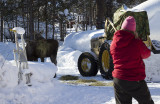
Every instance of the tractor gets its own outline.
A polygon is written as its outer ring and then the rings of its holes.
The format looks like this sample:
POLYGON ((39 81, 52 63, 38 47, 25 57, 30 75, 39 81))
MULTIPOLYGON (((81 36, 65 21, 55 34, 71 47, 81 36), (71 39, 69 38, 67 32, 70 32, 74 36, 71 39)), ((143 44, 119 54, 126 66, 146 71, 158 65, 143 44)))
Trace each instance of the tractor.
POLYGON ((101 76, 106 79, 112 79, 112 71, 114 70, 114 66, 112 58, 110 52, 110 45, 112 41, 112 38, 114 34, 114 32, 121 29, 121 26, 125 18, 129 16, 133 16, 135 18, 136 22, 136 28, 138 35, 139 33, 139 38, 143 40, 143 41, 150 50, 155 54, 159 54, 160 52, 160 44, 159 42, 155 40, 151 41, 150 36, 149 38, 150 32, 149 25, 148 16, 146 11, 141 11, 137 12, 131 11, 127 11, 123 8, 125 7, 123 6, 117 10, 114 14, 113 19, 113 23, 107 18, 105 23, 105 27, 104 32, 105 35, 100 37, 91 39, 91 52, 85 52, 80 55, 78 61, 78 69, 81 75, 87 77, 92 76, 96 76, 98 72, 98 70, 100 70, 101 76))

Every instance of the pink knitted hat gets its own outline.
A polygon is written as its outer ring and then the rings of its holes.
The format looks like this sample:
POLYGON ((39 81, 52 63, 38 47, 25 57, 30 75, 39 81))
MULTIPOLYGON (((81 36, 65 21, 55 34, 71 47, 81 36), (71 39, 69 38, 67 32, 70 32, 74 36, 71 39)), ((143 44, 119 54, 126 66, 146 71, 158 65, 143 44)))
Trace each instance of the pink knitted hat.
POLYGON ((131 31, 136 31, 136 22, 133 16, 128 16, 124 21, 122 24, 121 29, 123 29, 131 31))

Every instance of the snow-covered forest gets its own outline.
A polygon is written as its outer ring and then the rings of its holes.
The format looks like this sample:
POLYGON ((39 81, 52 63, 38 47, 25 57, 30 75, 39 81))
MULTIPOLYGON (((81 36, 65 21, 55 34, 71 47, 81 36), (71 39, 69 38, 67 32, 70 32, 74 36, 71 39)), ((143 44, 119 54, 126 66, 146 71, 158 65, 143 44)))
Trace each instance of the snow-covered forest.
POLYGON ((3 38, 6 39, 10 38, 14 42, 14 38, 13 33, 9 32, 9 28, 10 29, 14 27, 22 27, 26 29, 25 37, 31 39, 36 39, 37 35, 43 35, 45 39, 52 38, 59 39, 64 41, 64 37, 68 34, 67 28, 75 27, 75 31, 82 30, 84 31, 90 29, 94 29, 95 25, 97 29, 101 29, 104 28, 104 22, 107 16, 108 17, 112 18, 112 16, 115 10, 124 3, 129 7, 133 7, 134 6, 146 0, 143 0, 112 0, 1 0, 0 2, 1 8, 0 6, 0 11, 1 17, 0 15, 1 23, 1 41, 3 41, 3 38), (60 38, 59 36, 60 33, 60 38))
MULTIPOLYGON (((91 52, 91 47, 90 40, 97 37, 104 36, 104 22, 107 16, 112 20, 113 13, 118 8, 123 4, 127 5, 130 8, 124 8, 128 11, 135 11, 135 12, 144 10, 147 11, 149 21, 150 31, 150 36, 151 40, 156 40, 160 42, 159 18, 160 10, 160 0, 88 0, 1 0, 0 2, 1 6, 0 11, 1 26, 0 59, 0 104, 115 104, 114 92, 112 80, 107 80, 102 77, 100 71, 96 76, 88 77, 84 77, 79 73, 77 65, 78 59, 80 55, 84 52, 91 52), (45 58, 45 62, 41 62, 38 58, 38 62, 32 61, 28 61, 28 69, 23 69, 23 79, 21 83, 18 83, 19 78, 18 74, 19 70, 16 64, 13 50, 17 48, 16 45, 14 36, 15 36, 14 32, 9 30, 15 27, 21 27, 25 29, 24 40, 33 40, 40 35, 44 38, 49 39, 54 39, 58 40, 59 44, 57 55, 57 65, 54 64, 49 57, 45 58), (32 72, 31 79, 31 86, 26 85, 26 79, 25 73, 29 73, 32 72), (63 79, 64 76, 70 76, 75 79, 69 80, 63 79), (56 72, 56 78, 53 78, 55 74, 56 72), (109 12, 112 10, 113 12, 109 12)), ((146 67, 146 80, 153 99, 156 104, 160 104, 160 67, 159 69, 160 54, 155 54, 151 53, 151 57, 144 60, 146 67)), ((134 104, 139 104, 134 98, 132 102, 134 104)), ((19 41, 17 42, 22 42, 19 33, 18 35, 19 41)), ((21 30, 21 35, 24 31, 21 30)))

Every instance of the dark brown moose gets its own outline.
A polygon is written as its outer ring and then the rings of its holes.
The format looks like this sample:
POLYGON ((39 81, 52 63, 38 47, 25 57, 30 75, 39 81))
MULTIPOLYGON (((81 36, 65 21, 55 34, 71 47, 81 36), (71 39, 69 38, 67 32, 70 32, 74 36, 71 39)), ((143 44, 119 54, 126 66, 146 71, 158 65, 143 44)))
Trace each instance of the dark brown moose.
POLYGON ((26 50, 27 56, 28 61, 38 61, 38 58, 40 58, 42 63, 43 61, 44 63, 44 58, 46 57, 50 57, 51 61, 56 65, 57 63, 57 59, 56 61, 58 48, 59 45, 57 40, 51 39, 41 39, 39 40, 31 40, 27 42, 26 50))

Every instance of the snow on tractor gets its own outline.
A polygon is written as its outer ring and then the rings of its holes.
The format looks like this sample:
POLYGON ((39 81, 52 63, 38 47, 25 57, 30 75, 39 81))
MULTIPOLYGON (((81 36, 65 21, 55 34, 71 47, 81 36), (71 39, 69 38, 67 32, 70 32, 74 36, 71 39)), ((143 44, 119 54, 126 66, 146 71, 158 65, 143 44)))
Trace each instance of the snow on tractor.
POLYGON ((114 69, 113 61, 110 52, 110 44, 115 31, 120 29, 121 27, 121 25, 125 18, 129 16, 133 16, 136 20, 136 29, 139 35, 139 38, 143 40, 143 41, 150 50, 152 50, 153 53, 156 54, 160 53, 160 45, 159 41, 155 40, 151 40, 149 36, 150 34, 149 23, 147 13, 146 11, 141 11, 137 12, 131 11, 126 11, 123 6, 117 10, 114 14, 113 19, 113 23, 108 19, 106 19, 105 26, 105 33, 104 31, 105 36, 100 37, 91 39, 91 52, 85 52, 80 55, 78 61, 78 69, 81 75, 84 76, 95 76, 98 72, 99 69, 103 78, 108 79, 112 79, 112 72, 114 69))

